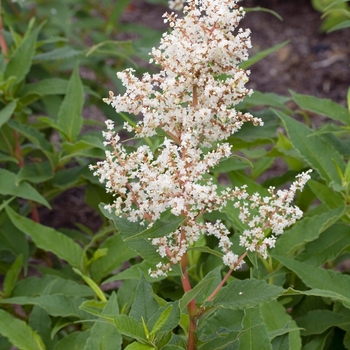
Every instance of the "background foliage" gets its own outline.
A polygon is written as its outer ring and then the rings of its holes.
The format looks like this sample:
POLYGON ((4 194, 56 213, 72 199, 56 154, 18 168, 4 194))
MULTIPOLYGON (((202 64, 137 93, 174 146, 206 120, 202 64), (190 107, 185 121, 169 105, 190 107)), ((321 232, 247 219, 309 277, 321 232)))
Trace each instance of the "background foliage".
MULTIPOLYGON (((244 269, 236 272, 214 300, 204 302, 225 274, 215 240, 204 238, 191 251, 189 273, 194 290, 183 295, 179 277, 176 271, 167 278, 151 279, 147 272, 159 259, 155 252, 145 250, 146 236, 154 233, 115 217, 107 218, 98 206, 111 200, 86 166, 105 156, 101 133, 104 117, 112 119, 120 126, 129 115, 118 115, 100 101, 107 91, 120 89, 115 72, 131 65, 141 74, 147 68, 147 52, 158 43, 161 33, 139 25, 130 26, 121 22, 121 15, 131 6, 130 1, 29 1, 16 3, 2 1, 1 55, 0 60, 0 191, 0 350, 9 350, 12 345, 20 349, 168 349, 185 349, 185 336, 188 329, 187 305, 193 297, 205 310, 199 321, 197 344, 198 349, 350 349, 350 308, 348 264, 350 253, 349 207, 350 197, 349 133, 350 127, 350 91, 347 96, 348 106, 291 91, 289 97, 256 91, 238 107, 264 119, 265 127, 257 129, 247 125, 229 140, 236 152, 250 161, 234 158, 221 163, 211 174, 220 184, 228 181, 236 187, 247 183, 251 192, 264 193, 269 186, 284 187, 301 171, 313 168, 313 178, 295 202, 305 213, 304 218, 281 236, 267 261, 250 254, 244 269), (102 223, 95 233, 82 222, 77 222, 75 229, 55 228, 42 224, 43 208, 50 208, 55 198, 69 189, 85 186, 85 200, 102 223), (282 163, 289 168, 284 175, 274 173, 274 165, 282 163), (327 117, 327 123, 315 127, 312 119, 319 115, 327 117), (91 109, 98 118, 85 117, 91 109)), ((206 220, 222 219, 232 232, 232 241, 238 246, 238 233, 243 229, 234 209, 228 206, 224 212, 207 215, 206 220)), ((249 66, 284 44, 251 58, 249 66)), ((313 1, 314 6, 331 18, 330 8, 319 7, 320 1, 313 1)), ((349 9, 345 1, 336 1, 345 16, 349 9)), ((348 25, 346 21, 339 19, 326 29, 348 25)), ((163 234, 173 226, 159 225, 163 234)), ((150 139, 148 143, 156 148, 158 140, 150 139)), ((63 206, 67 216, 71 208, 63 206)))

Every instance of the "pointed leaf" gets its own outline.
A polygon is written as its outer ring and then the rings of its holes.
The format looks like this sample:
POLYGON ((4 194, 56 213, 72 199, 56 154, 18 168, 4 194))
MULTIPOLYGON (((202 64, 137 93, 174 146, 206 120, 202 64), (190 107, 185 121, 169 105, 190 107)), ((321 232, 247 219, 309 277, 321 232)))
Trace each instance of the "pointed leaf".
POLYGON ((34 332, 32 328, 23 321, 15 318, 0 308, 0 334, 8 338, 12 345, 17 347, 22 350, 45 350, 46 348, 42 340, 39 335, 34 332))
POLYGON ((36 305, 46 310, 49 315, 56 317, 76 317, 80 319, 86 318, 87 314, 79 309, 80 305, 86 300, 84 298, 78 297, 69 297, 62 295, 40 295, 42 296, 28 297, 15 297, 4 299, 0 299, 0 304, 5 304, 32 305, 36 305))
POLYGON ((207 305, 210 307, 221 307, 235 310, 240 309, 252 308, 275 299, 279 297, 284 291, 282 287, 267 284, 265 281, 250 279, 244 280, 234 280, 227 286, 222 288, 214 299, 203 305, 207 305))
POLYGON ((50 78, 48 79, 42 79, 35 83, 27 84, 23 87, 20 91, 21 96, 24 96, 28 94, 35 94, 41 97, 48 95, 57 95, 61 94, 62 95, 66 94, 67 89, 68 85, 68 81, 64 79, 58 78, 50 78))
POLYGON ((186 292, 180 300, 179 306, 181 311, 185 309, 188 304, 199 294, 203 292, 212 282, 218 280, 214 277, 211 278, 203 280, 190 290, 191 291, 186 292))
POLYGON ((85 344, 89 336, 90 332, 90 330, 86 330, 88 331, 81 331, 72 333, 68 335, 63 338, 55 345, 54 350, 81 350, 83 345, 85 344))
POLYGON ((87 285, 81 284, 69 279, 65 279, 61 277, 48 274, 41 277, 29 277, 18 281, 13 291, 12 295, 13 297, 20 296, 32 296, 32 297, 45 294, 50 295, 62 295, 70 297, 71 296, 90 297, 94 296, 94 292, 87 285))
POLYGON ((290 42, 288 40, 273 46, 260 52, 249 59, 248 60, 241 63, 240 66, 241 69, 246 69, 254 64, 258 62, 270 54, 278 50, 283 47, 290 42))
MULTIPOLYGON (((137 222, 131 222, 125 217, 117 217, 114 213, 110 213, 103 207, 106 206, 102 203, 98 206, 101 211, 107 218, 112 220, 115 224, 124 241, 131 237, 144 231, 145 228, 137 222)), ((126 241, 129 248, 135 251, 143 258, 151 262, 157 263, 161 261, 168 261, 161 258, 158 252, 156 247, 151 244, 149 240, 144 238, 139 239, 132 240, 126 241)))
POLYGON ((295 224, 292 228, 288 230, 280 237, 277 239, 276 246, 271 252, 271 256, 280 255, 289 255, 305 245, 308 242, 313 241, 318 238, 320 234, 336 222, 344 215, 346 208, 344 207, 340 207, 321 214, 304 218, 295 224))
POLYGON ((344 205, 344 200, 341 195, 340 193, 334 192, 334 190, 329 187, 311 179, 310 179, 307 184, 318 199, 328 207, 328 208, 333 209, 340 207, 344 205))
MULTIPOLYGON (((268 332, 270 340, 274 340, 279 338, 290 346, 286 347, 289 349, 301 350, 302 344, 300 334, 300 330, 297 324, 287 312, 285 308, 276 300, 274 300, 269 303, 266 303, 260 306, 260 310, 261 316, 268 332), (284 339, 286 335, 288 339, 285 341, 284 339)), ((274 341, 272 344, 274 345, 274 341)))
POLYGON ((67 261, 72 267, 80 267, 84 253, 83 249, 73 240, 65 235, 53 229, 35 222, 20 215, 15 212, 9 207, 6 207, 6 211, 13 224, 24 233, 30 236, 38 248, 53 252, 55 254, 60 258, 67 261))
POLYGON ((146 342, 147 341, 143 328, 142 324, 135 320, 135 319, 124 314, 122 314, 114 317, 114 324, 119 332, 124 335, 140 341, 146 342))
MULTIPOLYGON (((136 252, 128 248, 128 247, 123 241, 121 235, 116 234, 106 240, 100 245, 100 249, 107 249, 107 254, 97 260, 93 261, 90 266, 90 270, 92 277, 96 282, 101 280, 110 273, 118 268, 126 261, 137 256, 136 252)), ((138 271, 138 273, 138 279, 140 276, 138 271)), ((128 269, 124 271, 128 271, 128 269)))
POLYGON ((125 239, 125 241, 128 241, 143 238, 156 238, 165 236, 175 231, 179 226, 182 223, 187 219, 185 218, 176 216, 171 214, 170 211, 165 211, 167 212, 162 213, 159 219, 155 221, 152 227, 125 239))
POLYGON ((10 297, 18 278, 18 277, 23 265, 23 255, 19 255, 17 258, 8 270, 5 276, 4 282, 3 289, 5 296, 6 297, 10 297))
POLYGON ((240 344, 239 349, 242 350, 250 350, 255 349, 268 350, 272 350, 272 348, 268 335, 266 328, 261 318, 260 312, 259 308, 253 308, 249 309, 246 309, 242 324, 242 329, 239 340, 240 344))
POLYGON ((52 61, 75 58, 83 55, 84 51, 80 50, 77 50, 73 48, 69 47, 65 46, 67 47, 63 47, 52 50, 45 53, 42 53, 35 56, 32 58, 36 61, 52 61))
POLYGON ((331 327, 338 327, 344 329, 344 328, 349 328, 350 324, 350 317, 346 315, 336 313, 330 310, 310 310, 306 315, 296 318, 296 321, 299 327, 304 328, 301 332, 302 336, 306 336, 314 334, 321 334, 331 327))
POLYGON ((318 239, 307 244, 303 252, 297 256, 297 260, 302 261, 315 266, 320 266, 328 261, 336 259, 346 248, 350 246, 349 226, 341 223, 339 223, 332 226, 322 233, 318 239))
POLYGON ((154 347, 149 345, 137 343, 138 342, 133 342, 133 343, 129 345, 124 349, 127 350, 152 350, 157 349, 154 347))
POLYGON ((277 110, 273 110, 278 117, 282 120, 294 148, 299 152, 301 157, 312 167, 317 170, 322 178, 327 181, 328 184, 334 183, 341 186, 341 180, 333 163, 334 162, 339 166, 342 171, 345 169, 345 164, 342 155, 329 143, 319 135, 312 135, 313 131, 303 124, 293 119, 284 113, 277 110))
POLYGON ((45 198, 40 195, 31 185, 24 181, 18 184, 17 183, 17 179, 16 174, 4 169, 0 169, 0 195, 7 195, 14 196, 30 200, 44 205, 48 208, 51 208, 49 203, 47 202, 45 198))
POLYGON ((53 178, 54 174, 51 163, 47 161, 43 161, 41 162, 37 162, 28 164, 20 169, 20 170, 17 175, 17 183, 19 183, 24 180, 24 181, 28 181, 32 183, 39 183, 44 182, 52 178, 53 178))
POLYGON ((341 122, 346 125, 350 125, 350 116, 349 112, 346 108, 339 104, 329 99, 323 99, 308 95, 298 94, 290 90, 293 100, 303 109, 308 110, 315 113, 326 116, 333 119, 341 122))
POLYGON ((150 333, 150 336, 155 335, 160 331, 162 330, 162 328, 166 323, 171 315, 173 306, 171 305, 169 305, 161 314, 157 321, 153 327, 150 333))
POLYGON ((14 256, 23 255, 24 268, 27 269, 28 260, 29 256, 29 246, 28 241, 25 235, 13 225, 11 221, 8 219, 1 223, 0 230, 0 252, 6 250, 12 253, 14 256))
POLYGON ((84 95, 83 86, 79 76, 78 64, 74 70, 68 84, 67 93, 62 103, 58 113, 57 123, 59 127, 63 130, 66 138, 70 141, 74 141, 79 134, 83 123, 82 112, 83 105, 84 101, 84 95))
POLYGON ((350 300, 349 296, 350 284, 350 276, 342 274, 338 272, 317 267, 301 262, 281 256, 275 256, 275 258, 281 262, 284 266, 296 273, 306 286, 313 288, 310 293, 316 292, 313 290, 321 290, 324 296, 328 295, 328 297, 341 301, 345 307, 350 308, 350 300))
POLYGON ((159 305, 153 295, 153 291, 151 285, 142 278, 141 278, 137 287, 135 299, 130 312, 130 316, 142 323, 142 318, 147 326, 149 321, 152 317, 159 309, 159 305))
POLYGON ((14 52, 10 58, 9 62, 6 68, 4 75, 4 80, 12 76, 16 76, 15 84, 23 81, 30 69, 32 62, 32 58, 35 52, 36 39, 41 28, 41 26, 29 33, 30 27, 24 38, 18 47, 14 52))
POLYGON ((17 104, 16 101, 12 101, 0 110, 0 129, 3 124, 4 124, 10 119, 12 115, 15 110, 17 104))
MULTIPOLYGON (((121 349, 122 339, 121 335, 116 329, 113 324, 102 322, 97 321, 92 328, 89 337, 83 350, 94 350, 98 349, 109 350, 114 350, 121 349)), ((116 293, 114 291, 109 300, 103 309, 101 315, 106 314, 111 315, 120 313, 119 310, 116 293)))

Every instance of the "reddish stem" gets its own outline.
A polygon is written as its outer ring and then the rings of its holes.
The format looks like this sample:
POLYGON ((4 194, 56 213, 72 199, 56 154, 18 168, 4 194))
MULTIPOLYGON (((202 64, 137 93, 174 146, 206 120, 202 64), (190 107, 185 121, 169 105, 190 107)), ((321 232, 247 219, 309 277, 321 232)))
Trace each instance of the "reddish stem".
MULTIPOLYGON (((187 350, 195 350, 195 335, 197 327, 197 318, 199 314, 199 310, 197 309, 196 304, 194 299, 193 298, 187 306, 189 316, 190 320, 190 326, 188 334, 188 337, 187 350)), ((184 292, 190 291, 192 289, 187 271, 188 264, 187 253, 185 253, 182 257, 181 261, 181 265, 183 276, 181 279, 182 284, 184 292)))
POLYGON ((0 46, 3 53, 5 57, 6 62, 8 61, 7 56, 7 51, 8 53, 7 46, 7 45, 3 35, 3 30, 2 13, 2 5, 1 0, 0 1, 0 46))
POLYGON ((39 214, 37 209, 37 205, 36 207, 35 203, 31 203, 31 212, 32 220, 35 222, 40 223, 40 219, 39 214))
POLYGON ((24 165, 23 155, 22 152, 21 148, 18 134, 16 130, 14 130, 15 148, 15 155, 18 160, 18 164, 21 169, 24 165))
MULTIPOLYGON (((227 273, 223 279, 213 292, 208 298, 207 301, 211 301, 215 296, 221 288, 225 283, 231 274, 234 270, 235 269, 230 269, 227 273)), ((245 251, 240 257, 235 264, 235 267, 239 265, 240 262, 244 259, 247 254, 247 251, 245 251)))

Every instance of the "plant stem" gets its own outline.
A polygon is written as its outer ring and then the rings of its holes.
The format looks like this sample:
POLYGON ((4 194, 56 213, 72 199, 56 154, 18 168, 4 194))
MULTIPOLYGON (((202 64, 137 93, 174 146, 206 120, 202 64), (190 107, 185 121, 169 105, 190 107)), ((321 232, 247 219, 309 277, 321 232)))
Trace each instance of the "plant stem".
MULTIPOLYGON (((188 337, 187 350, 196 350, 195 343, 195 334, 197 327, 197 318, 199 314, 199 310, 197 309, 196 304, 193 298, 187 306, 189 316, 190 320, 190 325, 188 333, 188 337)), ((181 260, 181 265, 183 276, 181 280, 184 292, 190 291, 192 289, 187 271, 188 263, 187 253, 185 253, 181 260)))
POLYGON ((6 62, 7 62, 7 46, 6 42, 4 38, 3 31, 2 13, 2 4, 1 0, 0 1, 0 47, 2 52, 3 52, 6 62))
MULTIPOLYGON (((221 288, 225 283, 231 274, 234 270, 234 268, 229 270, 223 279, 213 292, 207 299, 207 301, 211 301, 215 296, 221 288)), ((240 262, 244 259, 247 254, 247 251, 245 251, 240 257, 235 264, 235 266, 238 266, 240 262)))

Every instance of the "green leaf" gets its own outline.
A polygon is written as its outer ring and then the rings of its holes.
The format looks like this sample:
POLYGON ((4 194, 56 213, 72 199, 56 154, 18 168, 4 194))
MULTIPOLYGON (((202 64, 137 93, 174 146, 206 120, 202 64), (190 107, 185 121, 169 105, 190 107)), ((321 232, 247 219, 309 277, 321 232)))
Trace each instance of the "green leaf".
MULTIPOLYGON (((114 350, 121 349, 122 339, 120 334, 113 325, 105 322, 101 322, 97 321, 94 325, 91 330, 90 335, 86 342, 84 350, 94 350, 98 349, 109 350, 114 350)), ((105 314, 110 315, 119 313, 119 310, 116 293, 113 291, 109 300, 103 309, 101 315, 105 314)))
POLYGON ((315 113, 326 116, 333 119, 341 122, 346 125, 350 125, 350 117, 349 112, 346 108, 339 104, 329 99, 321 99, 313 96, 307 95, 298 94, 290 90, 292 97, 296 104, 300 106, 303 109, 308 110, 315 113))
POLYGON ((20 90, 20 96, 24 96, 28 94, 36 94, 40 96, 53 95, 62 95, 66 94, 67 89, 68 85, 68 81, 66 79, 56 78, 49 78, 43 79, 38 81, 38 82, 27 84, 20 90))
POLYGON ((102 142, 99 138, 93 138, 98 142, 91 142, 92 136, 89 141, 87 140, 80 140, 73 144, 69 142, 64 142, 62 145, 62 150, 64 154, 60 157, 60 162, 64 162, 74 157, 80 156, 84 156, 101 158, 105 155, 104 151, 105 149, 102 142))
POLYGON ((222 336, 217 336, 213 339, 200 345, 197 350, 222 350, 226 349, 239 350, 239 345, 237 342, 239 336, 239 332, 237 331, 232 331, 228 333, 227 332, 222 336))
POLYGON ((45 135, 33 127, 29 125, 23 124, 15 120, 11 120, 7 122, 11 128, 17 131, 25 137, 34 145, 35 145, 38 150, 42 151, 51 162, 52 167, 56 167, 56 160, 57 156, 52 144, 46 139, 45 135))
POLYGON ((52 61, 68 59, 76 58, 83 55, 85 51, 81 50, 77 50, 73 48, 66 46, 64 47, 55 49, 48 52, 39 54, 33 57, 33 60, 38 61, 52 61))
POLYGON ((346 209, 344 206, 328 211, 322 214, 304 218, 296 223, 292 228, 288 230, 280 237, 277 239, 276 246, 271 252, 271 256, 280 255, 286 256, 293 253, 307 243, 313 241, 318 238, 320 234, 336 222, 344 215, 346 209))
POLYGON ((7 195, 14 196, 22 198, 36 202, 42 204, 48 208, 51 209, 50 205, 45 198, 40 195, 31 185, 26 182, 22 182, 17 185, 17 179, 16 174, 4 169, 0 169, 0 195, 7 195))
POLYGON ((217 281, 218 280, 214 277, 208 279, 207 278, 201 281, 194 287, 189 291, 185 293, 179 302, 179 306, 181 311, 185 309, 188 304, 199 294, 203 292, 213 281, 217 281))
POLYGON ((153 291, 151 285, 147 282, 141 277, 138 285, 136 291, 136 295, 130 312, 130 316, 136 320, 142 322, 142 318, 148 327, 149 321, 152 317, 159 309, 159 305, 154 296, 153 295, 153 291))
POLYGON ((104 293, 99 287, 96 282, 92 280, 89 276, 87 276, 84 274, 78 269, 73 267, 72 270, 76 273, 81 276, 85 283, 94 291, 96 295, 100 300, 104 302, 108 300, 107 299, 104 293))
POLYGON ((152 350, 157 349, 154 347, 149 345, 137 343, 138 342, 133 342, 133 343, 129 345, 124 349, 127 350, 152 350))
POLYGON ((246 61, 245 61, 240 64, 240 68, 242 69, 246 69, 254 64, 258 62, 267 56, 283 47, 290 42, 288 40, 273 46, 256 54, 252 57, 246 61))
POLYGON ((72 280, 63 278, 61 277, 48 274, 41 277, 28 277, 22 280, 18 281, 13 291, 12 295, 13 297, 20 296, 29 296, 33 297, 39 295, 63 295, 69 297, 77 296, 82 297, 90 297, 94 296, 94 292, 87 286, 83 284, 78 283, 72 280))
POLYGON ((127 241, 134 240, 144 238, 148 239, 149 238, 156 238, 165 236, 173 232, 178 228, 180 224, 184 222, 188 218, 179 217, 171 214, 169 210, 160 215, 160 217, 152 226, 152 227, 141 232, 128 237, 124 240, 127 241))
POLYGON ((275 299, 279 297, 284 291, 282 287, 267 284, 265 281, 252 279, 248 279, 244 280, 234 280, 227 286, 222 288, 213 300, 205 304, 211 307, 221 307, 235 310, 239 309, 240 310, 248 308, 252 308, 275 299))
MULTIPOLYGON (((90 270, 92 278, 96 281, 100 281, 101 280, 110 273, 118 268, 126 261, 137 256, 136 252, 128 248, 128 247, 123 241, 121 235, 116 234, 106 240, 100 245, 100 249, 107 249, 107 254, 97 260, 93 261, 90 266, 90 270)), ((138 276, 139 279, 139 273, 138 276)))
POLYGON ((327 186, 320 183, 311 179, 310 179, 307 184, 318 199, 328 207, 328 208, 333 209, 340 207, 344 205, 344 200, 341 195, 341 194, 336 192, 327 186))
POLYGON ((41 162, 37 162, 28 164, 20 169, 17 175, 17 183, 19 183, 23 181, 28 181, 32 183, 41 183, 53 178, 54 175, 51 163, 47 161, 43 161, 41 162))
POLYGON ((47 349, 52 349, 56 343, 59 337, 51 336, 52 321, 46 310, 38 306, 34 306, 31 310, 28 322, 29 326, 41 336, 45 344, 47 349))
POLYGON ((336 313, 330 310, 311 310, 306 315, 296 318, 296 321, 299 327, 304 328, 301 332, 302 336, 306 336, 314 334, 321 334, 331 327, 338 327, 343 329, 345 328, 349 328, 350 324, 350 317, 346 315, 336 313))
POLYGON ((283 122, 294 148, 299 152, 301 157, 312 167, 317 170, 322 178, 329 184, 335 183, 341 186, 341 180, 333 163, 334 162, 339 166, 342 171, 345 169, 345 164, 342 156, 334 147, 320 136, 315 135, 311 136, 312 132, 313 131, 306 126, 290 117, 284 113, 277 110, 273 110, 276 114, 283 122))
POLYGON ((82 347, 86 342, 89 337, 90 330, 82 332, 82 331, 72 333, 66 336, 57 343, 53 350, 79 350, 83 349, 82 347))
POLYGON ((124 335, 143 342, 147 342, 142 324, 135 320, 135 319, 124 314, 120 314, 122 315, 116 315, 114 318, 114 324, 119 332, 124 335))
POLYGON ((244 99, 243 104, 249 106, 266 106, 284 109, 286 108, 285 104, 290 100, 290 98, 272 93, 263 93, 259 91, 255 90, 251 96, 246 96, 244 99))
MULTIPOLYGON (((128 240, 127 239, 144 231, 145 227, 141 225, 137 222, 131 222, 125 217, 117 217, 113 212, 109 213, 104 207, 105 206, 102 202, 99 207, 104 216, 112 220, 115 224, 124 241, 128 240)), ((161 258, 158 252, 156 247, 151 244, 148 239, 140 238, 141 239, 129 240, 127 242, 128 247, 135 251, 143 258, 151 262, 157 263, 161 261, 168 261, 161 258)))
POLYGON ((35 222, 20 215, 15 212, 9 207, 7 205, 6 211, 13 224, 20 230, 31 237, 37 247, 56 254, 60 258, 68 262, 72 267, 80 267, 83 260, 84 253, 82 248, 70 238, 55 230, 35 222))
POLYGON ((271 345, 281 341, 288 344, 287 349, 293 349, 297 350, 301 349, 302 345, 300 334, 300 330, 297 324, 287 312, 285 308, 276 300, 260 305, 260 313, 268 333, 270 340, 274 340, 271 345), (287 340, 284 338, 287 337, 287 340))
POLYGON ((4 124, 10 119, 16 108, 17 104, 17 102, 16 101, 12 101, 4 107, 0 112, 0 129, 3 124, 4 124))
MULTIPOLYGON (((29 247, 28 242, 25 235, 19 230, 15 227, 9 219, 3 219, 3 215, 0 221, 5 220, 0 224, 0 251, 7 251, 11 252, 14 256, 23 255, 23 260, 25 271, 27 268, 29 253, 29 247)), ((4 216, 7 214, 3 214, 4 216)))
POLYGON ((17 347, 22 350, 45 350, 46 348, 41 338, 38 334, 34 332, 32 328, 23 321, 15 318, 3 310, 0 309, 0 334, 8 338, 12 345, 17 347))
POLYGON ((329 342, 329 339, 332 338, 334 333, 330 331, 328 331, 321 335, 314 335, 313 337, 309 337, 310 341, 309 341, 303 346, 303 350, 323 350, 326 348, 326 344, 330 343, 329 342))
POLYGON ((79 70, 77 64, 74 70, 69 81, 66 95, 60 107, 58 114, 57 120, 57 124, 64 133, 65 137, 70 141, 75 141, 80 132, 83 123, 82 112, 83 105, 84 101, 84 95, 83 86, 79 76, 79 70))
POLYGON ((19 255, 8 270, 5 276, 3 287, 3 292, 4 290, 5 297, 10 297, 18 278, 18 277, 23 265, 23 255, 19 255))
POLYGON ((87 314, 79 309, 80 305, 86 300, 84 298, 78 297, 68 297, 63 295, 59 295, 45 295, 30 297, 26 297, 22 296, 9 298, 5 299, 0 299, 0 304, 5 304, 32 305, 36 305, 46 310, 49 315, 56 317, 76 317, 80 319, 86 318, 87 314))
POLYGON ((161 331, 164 326, 167 322, 172 313, 173 305, 169 305, 161 314, 157 321, 154 325, 150 333, 150 336, 156 335, 157 333, 161 331))
POLYGON ((189 246, 188 251, 197 251, 210 254, 215 256, 221 258, 223 257, 223 253, 219 251, 217 251, 206 246, 193 246, 195 247, 190 247, 189 246))
POLYGON ((302 261, 315 266, 320 266, 328 261, 331 261, 337 258, 346 248, 350 246, 349 226, 341 223, 339 223, 330 227, 322 233, 318 239, 307 244, 303 252, 297 256, 297 260, 302 261))
POLYGON ((244 8, 244 10, 246 13, 253 12, 267 12, 273 15, 278 18, 278 19, 282 21, 283 20, 281 16, 278 13, 267 8, 263 8, 259 6, 252 8, 244 8))
POLYGON ((54 151, 53 145, 46 139, 45 135, 30 125, 21 123, 16 120, 12 120, 8 122, 8 124, 11 128, 17 131, 25 137, 31 142, 45 153, 45 152, 49 152, 53 153, 54 151))
POLYGON ((327 30, 327 34, 328 33, 338 30, 348 28, 350 27, 350 20, 346 20, 342 21, 343 22, 337 24, 337 25, 332 26, 331 28, 327 30))
POLYGON ((21 97, 19 102, 25 106, 31 104, 37 100, 45 96, 54 95, 65 95, 67 90, 68 85, 68 81, 64 79, 56 78, 50 78, 46 79, 42 79, 35 83, 27 84, 21 89, 19 93, 21 97))
MULTIPOLYGON (((338 272, 317 267, 315 267, 309 264, 280 256, 275 256, 275 258, 281 262, 284 266, 296 273, 306 286, 313 288, 310 292, 311 295, 320 295, 311 293, 316 293, 319 289, 322 293, 322 296, 327 296, 333 299, 341 301, 345 307, 350 308, 350 300, 349 296, 350 284, 350 276, 342 274, 338 272)), ((299 292, 305 294, 307 292, 299 292)))
POLYGON ((4 81, 12 76, 16 76, 16 80, 12 83, 16 84, 24 80, 29 71, 32 64, 32 59, 34 55, 35 51, 36 40, 39 32, 43 24, 31 32, 30 31, 30 27, 21 43, 14 52, 10 58, 8 64, 4 73, 4 81))
POLYGON ((84 311, 95 316, 100 317, 104 320, 112 324, 113 324, 113 317, 115 313, 110 314, 112 315, 106 314, 102 314, 102 312, 104 308, 107 303, 106 301, 88 300, 89 301, 84 301, 80 306, 79 308, 84 311))
POLYGON ((242 324, 242 330, 240 334, 239 341, 239 349, 242 350, 260 349, 263 350, 272 350, 272 348, 268 335, 266 328, 261 318, 260 311, 258 307, 244 310, 245 313, 242 324))

